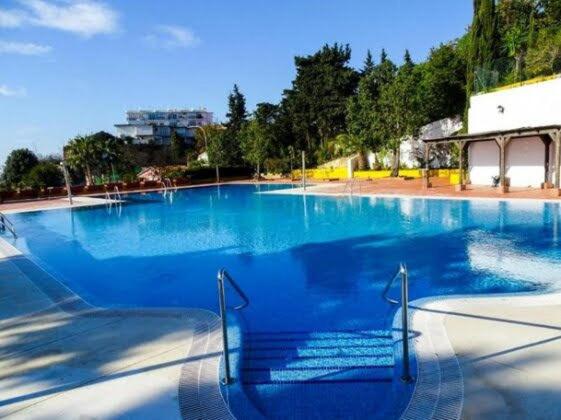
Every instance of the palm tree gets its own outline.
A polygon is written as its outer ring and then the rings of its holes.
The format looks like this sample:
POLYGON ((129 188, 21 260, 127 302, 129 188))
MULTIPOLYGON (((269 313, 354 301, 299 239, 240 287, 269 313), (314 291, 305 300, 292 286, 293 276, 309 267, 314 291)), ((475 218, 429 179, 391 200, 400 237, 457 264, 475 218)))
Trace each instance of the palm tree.
POLYGON ((86 181, 86 185, 93 185, 92 167, 99 162, 100 152, 99 146, 92 136, 77 136, 69 142, 65 150, 66 155, 66 159, 70 166, 76 169, 83 169, 86 181))
POLYGON ((116 179, 115 165, 122 161, 123 156, 124 152, 123 147, 123 140, 109 134, 101 132, 105 135, 101 138, 100 134, 94 135, 94 139, 96 139, 96 144, 99 148, 103 161, 108 162, 111 170, 112 179, 113 183, 116 179))
POLYGON ((334 155, 345 156, 356 153, 359 155, 359 169, 362 170, 368 167, 368 157, 367 159, 368 150, 367 149, 361 140, 358 135, 347 133, 343 133, 336 136, 335 140, 334 149, 334 155))

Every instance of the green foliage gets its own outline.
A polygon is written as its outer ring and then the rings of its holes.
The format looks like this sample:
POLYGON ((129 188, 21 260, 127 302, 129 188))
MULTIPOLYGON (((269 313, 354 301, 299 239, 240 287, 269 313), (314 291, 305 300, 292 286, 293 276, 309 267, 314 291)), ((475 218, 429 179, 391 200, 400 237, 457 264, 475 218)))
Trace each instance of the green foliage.
POLYGON ((171 138, 170 143, 172 159, 173 159, 174 163, 180 163, 185 159, 186 155, 186 148, 184 140, 174 129, 171 134, 171 138))
POLYGON ((386 139, 386 147, 393 152, 393 177, 398 175, 400 156, 400 146, 403 139, 407 136, 415 136, 423 123, 423 115, 419 92, 420 75, 406 50, 403 64, 399 68, 393 81, 383 86, 380 92, 376 130, 380 138, 386 139))
POLYGON ((228 121, 226 125, 229 131, 235 135, 239 133, 245 123, 247 119, 247 115, 246 104, 245 96, 241 93, 237 84, 234 84, 233 90, 228 98, 228 112, 226 115, 228 121))
POLYGON ((351 55, 351 47, 335 44, 332 46, 326 45, 319 51, 312 55, 303 57, 299 56, 295 57, 296 75, 291 88, 284 91, 284 104, 292 124, 292 130, 298 139, 297 148, 313 151, 337 134, 345 131, 346 127, 345 123, 348 99, 354 94, 358 82, 359 74, 348 65, 351 55))
POLYGON ((64 183, 64 177, 61 169, 59 165, 47 161, 41 162, 34 166, 24 178, 24 185, 34 188, 61 187, 64 183))
POLYGON ((448 43, 432 49, 426 62, 421 64, 418 69, 421 73, 421 82, 420 86, 424 116, 423 120, 427 123, 448 117, 452 117, 461 114, 465 108, 466 96, 465 92, 466 74, 466 64, 458 44, 448 43))
POLYGON ((7 186, 16 187, 20 185, 23 181, 25 176, 39 163, 37 156, 31 151, 27 149, 16 149, 11 152, 6 159, 2 176, 2 180, 7 186))
POLYGON ((556 73, 561 72, 561 27, 557 28, 546 28, 539 30, 536 36, 534 44, 528 49, 526 57, 526 75, 530 78, 543 75, 550 75, 556 73))
POLYGON ((468 75, 466 87, 468 98, 475 88, 477 70, 487 71, 491 69, 493 65, 493 61, 498 57, 498 44, 497 17, 495 5, 495 0, 474 0, 474 14, 472 24, 470 31, 470 44, 468 62, 468 75))
MULTIPOLYGON (((235 164, 240 163, 241 159, 240 141, 241 141, 240 135, 243 128, 247 121, 247 114, 245 97, 241 92, 237 84, 235 84, 233 89, 228 98, 228 112, 226 116, 228 120, 225 125, 226 127, 226 132, 222 133, 220 141, 225 150, 227 150, 228 154, 227 158, 221 158, 220 161, 227 161, 227 164, 235 164)), ((218 151, 211 152, 216 155, 218 151)))
POLYGON ((271 124, 265 119, 256 115, 243 129, 241 135, 241 147, 243 158, 252 165, 256 167, 256 171, 258 178, 260 175, 260 170, 263 163, 269 156, 273 138, 271 124))
POLYGON ((387 138, 386 133, 381 130, 379 118, 382 118, 382 112, 381 105, 379 101, 381 91, 395 79, 396 67, 387 57, 385 50, 382 50, 379 65, 373 65, 368 72, 363 74, 358 85, 357 94, 351 97, 348 102, 347 109, 347 117, 348 137, 340 137, 339 140, 344 139, 354 139, 350 143, 354 147, 349 147, 345 146, 346 153, 357 153, 361 154, 361 166, 364 166, 365 154, 368 149, 379 151, 384 145, 385 139, 387 138))
POLYGON ((127 151, 123 140, 119 139, 108 133, 101 131, 99 132, 85 136, 77 136, 69 141, 65 149, 65 158, 69 165, 73 170, 82 170, 87 185, 93 185, 96 177, 100 182, 113 181, 117 181, 118 177, 117 173, 117 169, 128 170, 130 165, 126 164, 127 151), (111 172, 109 178, 105 172, 111 172))
POLYGON ((237 150, 233 150, 235 146, 232 137, 233 135, 231 131, 226 129, 220 125, 211 125, 205 126, 205 130, 208 148, 207 147, 208 160, 209 164, 217 167, 230 165, 235 156, 237 156, 237 150))

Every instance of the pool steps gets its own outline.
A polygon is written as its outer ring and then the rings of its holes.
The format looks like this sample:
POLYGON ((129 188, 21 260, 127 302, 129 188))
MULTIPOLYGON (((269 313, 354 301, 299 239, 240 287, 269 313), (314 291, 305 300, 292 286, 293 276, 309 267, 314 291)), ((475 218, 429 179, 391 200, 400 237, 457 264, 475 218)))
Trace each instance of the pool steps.
POLYGON ((311 331, 257 332, 246 333, 244 339, 245 350, 242 363, 242 382, 249 385, 290 383, 295 384, 373 382, 391 382, 393 377, 394 357, 393 349, 394 345, 392 335, 387 331, 346 330, 321 332, 311 331))

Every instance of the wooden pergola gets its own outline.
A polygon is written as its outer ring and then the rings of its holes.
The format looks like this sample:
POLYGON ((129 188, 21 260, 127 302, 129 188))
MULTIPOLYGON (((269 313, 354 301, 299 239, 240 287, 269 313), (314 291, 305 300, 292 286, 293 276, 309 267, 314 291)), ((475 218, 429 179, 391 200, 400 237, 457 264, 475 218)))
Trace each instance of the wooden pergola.
POLYGON ((465 186, 463 156, 466 146, 471 143, 489 141, 495 142, 499 149, 499 174, 501 191, 505 192, 509 190, 506 184, 506 155, 507 149, 512 140, 534 137, 539 137, 544 144, 544 186, 548 185, 550 161, 550 143, 554 142, 555 157, 554 188, 560 189, 561 144, 561 125, 550 125, 548 126, 520 128, 508 130, 467 134, 431 139, 425 139, 421 140, 425 143, 425 179, 424 186, 430 187, 429 174, 429 164, 431 148, 436 145, 455 143, 459 149, 459 155, 460 183, 459 188, 464 190, 465 186))

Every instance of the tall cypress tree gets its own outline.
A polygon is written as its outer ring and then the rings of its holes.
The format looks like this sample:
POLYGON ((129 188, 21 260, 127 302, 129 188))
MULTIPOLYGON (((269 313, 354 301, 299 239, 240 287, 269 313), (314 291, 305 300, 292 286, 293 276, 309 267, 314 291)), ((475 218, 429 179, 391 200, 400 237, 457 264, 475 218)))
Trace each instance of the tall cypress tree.
POLYGON ((226 150, 227 160, 223 164, 229 164, 233 165, 240 164, 242 160, 240 144, 241 144, 241 133, 243 128, 247 122, 246 99, 239 89, 238 85, 234 84, 233 90, 228 97, 228 112, 226 116, 228 120, 226 124, 226 131, 223 137, 223 143, 226 150))
POLYGON ((243 126, 246 121, 247 117, 246 104, 245 96, 241 93, 237 84, 234 84, 233 90, 230 94, 228 98, 228 108, 229 110, 226 116, 228 119, 227 126, 230 131, 235 135, 237 135, 243 126))
MULTIPOLYGON (((474 0, 474 12, 472 24, 470 30, 470 46, 469 50, 466 92, 468 100, 474 90, 475 76, 476 71, 485 70, 491 70, 493 66, 493 61, 498 57, 498 45, 497 16, 495 4, 495 0, 474 0)), ((467 105, 469 106, 469 99, 467 105)))
POLYGON ((367 74, 373 70, 375 66, 372 55, 370 49, 369 50, 368 48, 367 53, 361 73, 364 74, 362 75, 367 74))

